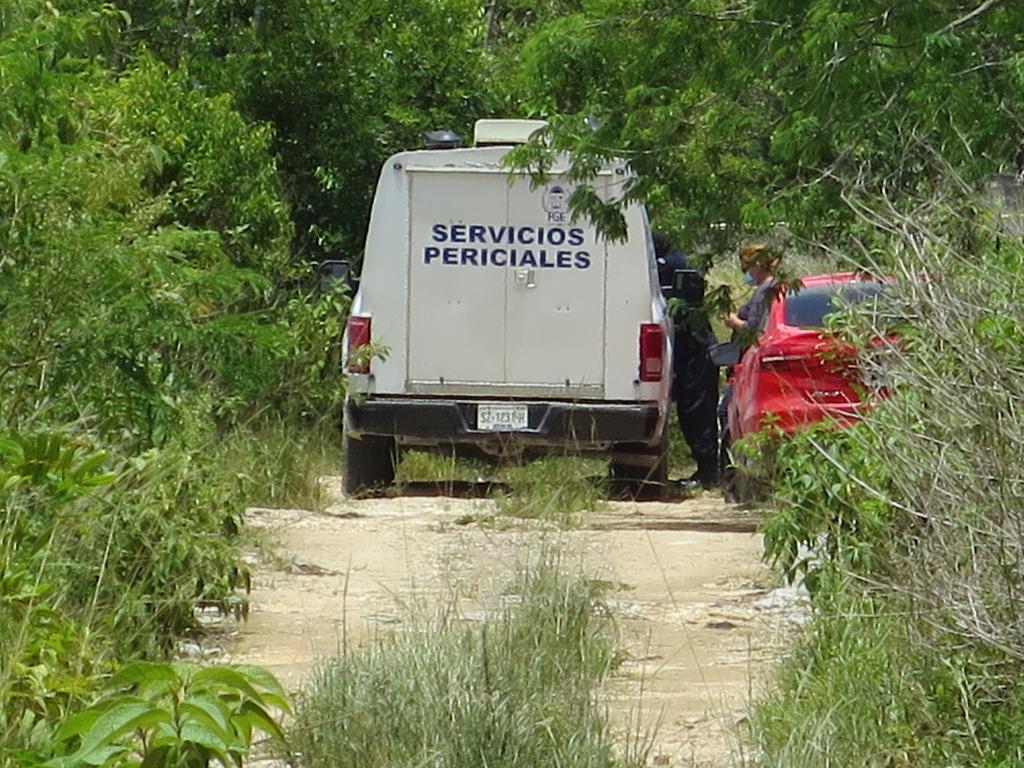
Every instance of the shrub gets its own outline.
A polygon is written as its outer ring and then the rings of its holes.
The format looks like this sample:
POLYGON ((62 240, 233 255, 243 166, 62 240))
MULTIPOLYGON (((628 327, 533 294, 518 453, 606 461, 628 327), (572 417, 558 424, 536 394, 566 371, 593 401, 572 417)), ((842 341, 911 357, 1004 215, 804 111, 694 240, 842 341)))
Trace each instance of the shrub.
POLYGON ((274 715, 288 713, 289 706, 279 682, 263 669, 252 667, 219 667, 199 668, 188 665, 138 662, 121 668, 105 686, 104 694, 97 702, 68 719, 55 734, 63 753, 45 763, 48 768, 76 768, 81 765, 114 768, 141 765, 156 768, 207 768, 214 760, 223 766, 240 765, 261 733, 280 743, 285 737, 274 715))
POLYGON ((841 432, 812 431, 784 446, 779 506, 765 526, 766 550, 787 573, 809 568, 817 617, 786 670, 779 693, 762 706, 767 765, 785 765, 862 764, 867 755, 880 755, 879 765, 1017 765, 1023 758, 1019 736, 1024 629, 1019 597, 1024 587, 1024 534, 1019 524, 1024 428, 1017 414, 1023 392, 1016 372, 1024 360, 1024 323, 1016 306, 1024 286, 1024 250, 1017 241, 985 226, 983 216, 969 222, 940 209, 887 220, 888 230, 897 234, 891 271, 908 277, 894 296, 896 313, 910 319, 899 353, 883 362, 894 395, 855 428, 841 432))
POLYGON ((21 0, 0 9, 0 88, 6 102, 0 121, 0 518, 0 758, 21 765, 20 753, 44 754, 54 725, 91 702, 99 683, 121 660, 167 655, 178 635, 195 631, 198 604, 244 613, 245 571, 237 564, 237 531, 245 504, 262 478, 274 474, 280 482, 259 495, 277 503, 310 496, 303 447, 323 441, 316 429, 333 418, 342 387, 337 372, 338 317, 348 308, 345 295, 311 296, 300 283, 305 271, 288 250, 292 232, 266 127, 247 125, 230 100, 195 87, 185 68, 173 70, 125 44, 126 15, 110 4, 21 0))

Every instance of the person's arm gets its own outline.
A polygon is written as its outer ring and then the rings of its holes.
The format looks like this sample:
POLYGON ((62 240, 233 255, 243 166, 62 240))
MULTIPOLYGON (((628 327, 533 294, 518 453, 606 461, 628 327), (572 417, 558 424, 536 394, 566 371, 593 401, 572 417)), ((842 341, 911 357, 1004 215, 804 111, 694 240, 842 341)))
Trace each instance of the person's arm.
POLYGON ((751 298, 735 312, 722 316, 722 320, 726 326, 735 332, 745 332, 758 333, 763 325, 768 309, 768 305, 772 297, 772 284, 766 283, 758 287, 751 298))
POLYGON ((733 312, 722 316, 722 320, 727 327, 734 331, 742 331, 748 329, 748 322, 743 320, 737 313, 733 312))
POLYGON ((741 332, 746 330, 752 326, 750 322, 750 317, 752 313, 754 299, 756 294, 740 307, 736 312, 732 312, 722 316, 722 322, 734 332, 741 332))

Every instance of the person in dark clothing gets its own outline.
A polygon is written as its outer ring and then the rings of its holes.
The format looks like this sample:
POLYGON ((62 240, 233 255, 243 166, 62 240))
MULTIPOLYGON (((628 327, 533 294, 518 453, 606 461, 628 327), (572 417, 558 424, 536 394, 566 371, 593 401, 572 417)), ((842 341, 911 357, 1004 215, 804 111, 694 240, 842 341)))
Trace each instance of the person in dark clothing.
MULTIPOLYGON (((709 358, 708 349, 718 342, 712 330, 704 306, 700 304, 678 306, 673 314, 674 325, 672 398, 675 403, 680 427, 697 467, 693 474, 683 482, 686 486, 709 488, 718 483, 718 424, 716 416, 719 392, 719 369, 709 358)), ((663 293, 669 297, 676 270, 692 268, 685 257, 661 232, 654 232, 654 240, 659 278, 663 293)))

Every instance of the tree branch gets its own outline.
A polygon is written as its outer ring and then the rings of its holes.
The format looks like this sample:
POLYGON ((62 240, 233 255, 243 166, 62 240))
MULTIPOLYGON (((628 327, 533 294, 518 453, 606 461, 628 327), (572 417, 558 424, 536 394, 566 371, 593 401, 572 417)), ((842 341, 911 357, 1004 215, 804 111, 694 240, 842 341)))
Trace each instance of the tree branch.
POLYGON ((951 31, 967 23, 995 7, 1006 1, 1004 0, 985 0, 981 4, 965 15, 951 22, 941 29, 936 34, 941 35, 951 31))

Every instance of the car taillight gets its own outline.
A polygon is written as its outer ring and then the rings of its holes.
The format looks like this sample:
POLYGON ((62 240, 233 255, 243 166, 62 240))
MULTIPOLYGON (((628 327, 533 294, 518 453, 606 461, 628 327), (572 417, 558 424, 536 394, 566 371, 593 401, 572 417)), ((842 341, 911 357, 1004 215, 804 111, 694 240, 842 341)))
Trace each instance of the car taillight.
POLYGON ((796 353, 786 353, 772 350, 764 352, 760 359, 760 369, 779 372, 788 371, 802 371, 819 362, 813 355, 796 353))
POLYGON ((371 317, 354 315, 349 318, 348 325, 347 370, 351 373, 358 373, 365 374, 370 372, 370 359, 363 348, 369 345, 371 341, 371 317))
POLYGON ((639 380, 647 382, 656 382, 662 379, 664 363, 663 357, 664 343, 664 333, 662 327, 655 323, 644 323, 640 325, 639 352, 640 361, 639 368, 639 380))
POLYGON ((817 339, 813 344, 779 344, 771 343, 760 348, 759 360, 760 370, 777 373, 798 374, 819 376, 824 373, 833 374, 843 374, 855 360, 853 349, 844 345, 826 344, 817 339))

